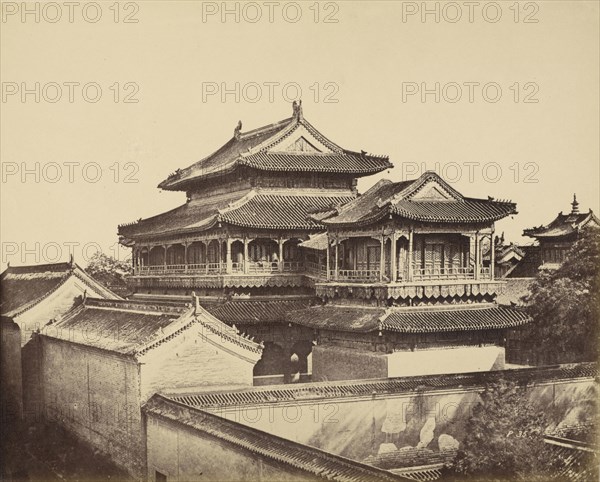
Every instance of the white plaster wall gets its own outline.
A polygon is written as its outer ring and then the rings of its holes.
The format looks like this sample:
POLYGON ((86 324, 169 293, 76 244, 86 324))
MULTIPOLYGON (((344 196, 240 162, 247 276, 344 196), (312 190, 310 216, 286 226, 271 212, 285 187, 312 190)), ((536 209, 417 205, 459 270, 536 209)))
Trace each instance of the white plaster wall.
POLYGON ((451 373, 459 373, 483 371, 488 371, 494 369, 503 369, 505 348, 496 346, 485 346, 483 347, 461 347, 442 349, 434 349, 410 352, 397 352, 387 355, 388 361, 388 377, 410 376, 451 373))

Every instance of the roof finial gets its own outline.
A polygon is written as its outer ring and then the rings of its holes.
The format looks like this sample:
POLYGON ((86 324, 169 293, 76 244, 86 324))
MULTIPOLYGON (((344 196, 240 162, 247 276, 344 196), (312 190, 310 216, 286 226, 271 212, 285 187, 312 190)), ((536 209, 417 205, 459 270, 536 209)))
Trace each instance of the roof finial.
POLYGON ((242 124, 241 120, 240 120, 234 130, 234 137, 237 139, 239 139, 241 135, 242 124))
POLYGON ((572 214, 579 214, 579 204, 576 198, 576 194, 574 194, 573 197, 573 202, 571 203, 572 207, 571 215, 572 214))
POLYGON ((292 105, 293 109, 293 116, 297 119, 301 119, 303 115, 302 112, 302 100, 297 100, 299 101, 293 101, 292 105))

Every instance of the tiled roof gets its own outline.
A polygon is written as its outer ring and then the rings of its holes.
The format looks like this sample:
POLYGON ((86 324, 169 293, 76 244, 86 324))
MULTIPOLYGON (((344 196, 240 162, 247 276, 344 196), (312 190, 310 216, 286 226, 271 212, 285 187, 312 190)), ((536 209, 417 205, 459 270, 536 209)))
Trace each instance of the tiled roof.
POLYGON ((505 274, 505 279, 516 278, 531 278, 536 277, 542 264, 541 250, 539 246, 521 246, 520 249, 524 252, 524 256, 510 271, 505 274))
POLYGON ((285 172, 328 172, 352 174, 357 176, 376 173, 393 167, 386 156, 377 156, 345 150, 333 143, 319 132, 301 115, 296 114, 291 118, 244 133, 236 130, 233 138, 213 154, 184 169, 180 169, 159 184, 160 188, 170 190, 185 190, 196 180, 233 171, 238 165, 247 166, 261 170, 285 172), (292 153, 284 151, 280 152, 276 150, 278 142, 290 135, 297 129, 303 127, 332 152, 312 152, 292 153))
POLYGON ((414 468, 420 466, 427 466, 436 465, 440 467, 452 461, 456 455, 457 449, 449 449, 438 451, 434 451, 426 448, 406 447, 403 449, 377 455, 370 455, 364 462, 370 465, 389 470, 392 469, 398 469, 404 467, 414 468))
POLYGON ((377 329, 379 321, 385 314, 385 309, 381 308, 374 308, 342 306, 317 306, 291 312, 287 316, 288 321, 301 325, 317 329, 348 331, 359 332, 369 332, 377 329))
POLYGON ((71 276, 76 276, 95 294, 109 298, 119 298, 115 294, 101 285, 81 269, 75 262, 22 266, 9 266, 0 276, 1 295, 0 313, 15 316, 36 305, 52 293, 59 289, 71 276))
POLYGON ((550 224, 523 230, 523 235, 535 238, 547 238, 568 236, 574 234, 585 225, 591 222, 597 226, 600 226, 600 221, 590 209, 588 213, 575 213, 567 214, 559 213, 555 219, 550 224))
POLYGON ((381 326, 383 330, 405 333, 416 333, 462 331, 496 329, 510 328, 522 325, 529 321, 529 317, 522 311, 508 307, 489 304, 491 306, 450 309, 429 309, 409 308, 393 310, 382 320, 381 326))
POLYGON ((237 161, 241 154, 261 144, 281 131, 290 125, 293 119, 289 118, 281 121, 246 133, 242 133, 239 138, 233 137, 224 145, 215 152, 186 168, 178 171, 160 183, 158 187, 167 190, 185 190, 186 185, 191 181, 212 174, 226 172, 235 168, 237 161))
POLYGON ((260 456, 291 467, 295 470, 308 474, 312 477, 338 481, 357 482, 366 480, 381 481, 406 480, 389 472, 314 448, 273 435, 189 406, 156 394, 142 407, 146 413, 179 423, 260 456))
POLYGON ((238 226, 262 229, 322 229, 322 225, 310 218, 311 213, 348 202, 354 198, 350 195, 346 196, 339 195, 321 195, 303 194, 300 190, 297 194, 291 195, 274 192, 270 193, 261 191, 247 196, 247 201, 242 203, 238 206, 222 210, 218 219, 222 222, 238 226))
POLYGON ((485 222, 496 221, 516 212, 516 205, 512 203, 469 198, 463 200, 454 202, 441 202, 421 201, 403 200, 391 206, 391 212, 405 218, 419 221, 438 222, 485 222))
POLYGON ((598 376, 598 363, 579 363, 560 365, 454 374, 428 375, 366 380, 316 382, 290 385, 256 387, 239 390, 170 395, 169 398, 194 407, 203 408, 261 404, 316 399, 326 399, 381 396, 418 391, 431 391, 461 388, 480 388, 501 378, 511 382, 532 384, 558 380, 593 379, 598 376))
POLYGON ((535 278, 528 277, 530 278, 505 278, 506 283, 501 293, 497 295, 496 302, 500 304, 507 305, 512 303, 518 305, 523 305, 522 298, 530 293, 530 287, 535 278))
POLYGON ((65 315, 63 319, 57 322, 46 326, 42 332, 46 336, 56 338, 123 354, 133 354, 139 348, 161 334, 165 329, 184 314, 185 308, 151 306, 123 301, 108 301, 92 299, 88 299, 85 303, 80 305, 65 315))
POLYGON ((271 300, 265 301, 243 300, 235 300, 223 302, 201 302, 202 306, 215 317, 229 324, 234 324, 238 326, 248 324, 282 322, 286 321, 286 314, 291 311, 295 311, 305 309, 309 304, 310 300, 271 300))
POLYGON ((303 154, 280 152, 261 152, 241 157, 239 163, 256 169, 272 171, 313 172, 326 172, 352 174, 369 174, 376 173, 391 167, 387 157, 363 154, 350 151, 345 151, 341 153, 307 153, 303 154))
POLYGON ((303 248, 317 250, 325 251, 327 249, 328 239, 327 232, 314 235, 311 235, 308 240, 302 242, 298 245, 303 248))
POLYGON ((497 329, 510 328, 522 325, 529 321, 528 316, 520 310, 493 304, 481 304, 477 305, 450 305, 435 307, 390 308, 386 310, 382 308, 331 306, 313 307, 289 313, 287 319, 291 322, 317 329, 333 330, 357 332, 370 332, 378 329, 382 330, 405 333, 419 333, 497 329))
POLYGON ((170 211, 129 224, 120 225, 118 230, 120 235, 128 237, 139 237, 166 234, 190 230, 208 229, 216 222, 219 210, 226 207, 233 202, 240 201, 249 191, 243 191, 224 195, 206 198, 196 198, 170 211))
POLYGON ((317 194, 304 193, 300 190, 288 193, 281 191, 253 190, 249 192, 211 198, 192 200, 175 209, 156 216, 133 223, 119 226, 119 235, 127 237, 145 237, 177 233, 202 231, 211 228, 218 222, 244 227, 260 229, 323 229, 322 225, 312 219, 311 214, 348 202, 354 198, 351 194, 343 195, 341 193, 317 194))
POLYGON ((484 199, 466 198, 457 192, 436 174, 432 172, 426 172, 416 180, 393 183, 388 180, 381 180, 363 195, 341 207, 335 215, 323 220, 324 225, 337 226, 355 226, 371 224, 389 215, 394 215, 407 219, 426 222, 465 222, 469 223, 490 222, 498 220, 516 212, 516 205, 511 202, 484 199), (447 193, 448 198, 432 199, 425 197, 419 197, 419 191, 423 190, 432 181, 447 193))

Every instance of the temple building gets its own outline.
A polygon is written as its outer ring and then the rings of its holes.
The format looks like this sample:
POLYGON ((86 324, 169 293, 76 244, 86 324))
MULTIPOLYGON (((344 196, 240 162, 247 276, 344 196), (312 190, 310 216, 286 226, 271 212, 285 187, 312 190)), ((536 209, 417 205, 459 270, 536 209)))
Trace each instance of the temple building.
POLYGON ((357 179, 392 168, 388 157, 347 150, 330 141, 305 119, 300 104, 294 104, 292 117, 245 133, 237 125, 233 138, 213 154, 184 169, 179 169, 158 185, 161 189, 187 192, 184 205, 154 217, 119 226, 120 243, 132 248, 135 274, 131 279, 134 300, 152 302, 185 300, 193 290, 200 295, 200 303, 212 315, 264 343, 262 358, 254 368, 255 385, 321 379, 373 378, 449 370, 446 357, 456 372, 502 368, 504 330, 527 322, 524 313, 495 304, 505 282, 494 279, 494 223, 517 212, 513 202, 465 197, 431 171, 417 179, 395 183, 383 179, 361 196, 357 191, 357 179))
POLYGON ((571 211, 568 215, 560 212, 554 220, 548 224, 524 230, 523 235, 534 238, 538 241, 540 247, 541 255, 542 268, 555 268, 563 262, 568 251, 578 238, 581 230, 590 227, 600 228, 600 219, 595 215, 591 209, 586 213, 579 212, 579 204, 574 194, 571 211))

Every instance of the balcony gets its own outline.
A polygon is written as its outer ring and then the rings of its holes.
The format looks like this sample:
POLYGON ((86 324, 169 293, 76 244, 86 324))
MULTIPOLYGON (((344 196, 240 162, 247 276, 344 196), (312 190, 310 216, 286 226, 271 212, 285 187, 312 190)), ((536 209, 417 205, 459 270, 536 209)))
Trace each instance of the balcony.
MULTIPOLYGON (((260 275, 272 273, 300 273, 305 271, 304 263, 297 261, 286 261, 282 262, 240 262, 232 263, 229 270, 227 263, 178 264, 168 265, 144 266, 135 267, 134 274, 138 276, 176 275, 180 274, 199 275, 216 275, 237 274, 260 275), (247 270, 244 269, 247 263, 247 270)), ((326 272, 323 266, 324 277, 326 277, 326 272)))

